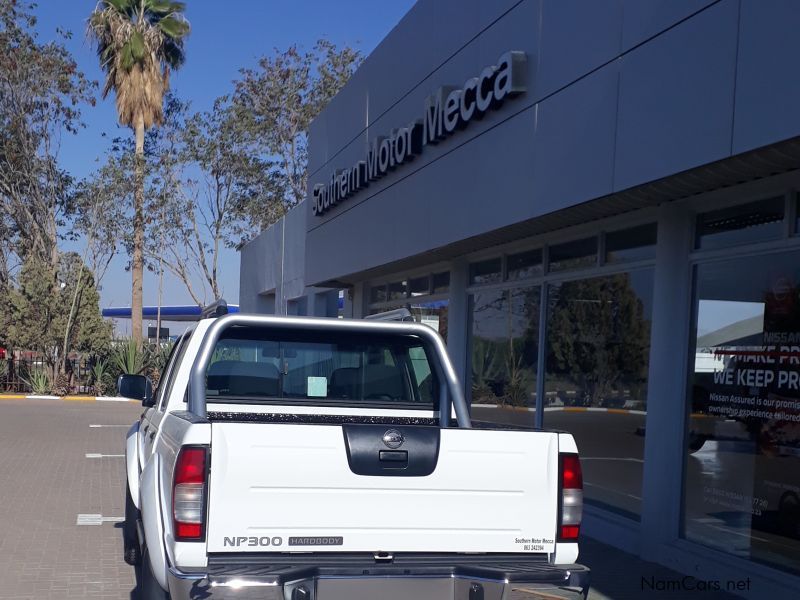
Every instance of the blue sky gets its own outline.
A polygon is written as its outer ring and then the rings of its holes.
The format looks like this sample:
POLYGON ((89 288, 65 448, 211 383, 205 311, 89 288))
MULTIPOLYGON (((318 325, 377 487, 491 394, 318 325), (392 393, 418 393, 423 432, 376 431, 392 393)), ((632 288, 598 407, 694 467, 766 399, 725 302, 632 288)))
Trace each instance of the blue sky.
MULTIPOLYGON (((193 110, 209 109, 215 98, 229 92, 240 68, 255 65, 258 56, 271 53, 274 47, 282 49, 294 43, 309 49, 318 38, 324 37, 339 45, 348 44, 368 55, 414 4, 414 0, 239 0, 235 2, 187 0, 187 15, 193 31, 187 42, 187 61, 183 69, 172 77, 171 84, 181 97, 191 101, 193 110), (230 10, 220 12, 220 6, 230 10)), ((62 141, 60 160, 63 167, 77 177, 84 177, 94 170, 112 138, 129 132, 117 126, 113 97, 84 110, 85 129, 76 136, 66 136, 62 141)), ((85 35, 86 19, 96 4, 95 0, 40 0, 36 11, 40 41, 55 39, 57 27, 71 31, 74 37, 66 43, 83 72, 91 79, 101 81, 102 77, 95 54, 85 35)), ((101 296, 102 306, 128 306, 130 301, 130 274, 124 270, 125 258, 116 259, 103 282, 101 296)), ((225 297, 231 302, 238 301, 239 258, 236 252, 228 251, 223 258, 222 283, 225 297)), ((178 281, 165 281, 164 304, 187 303, 191 300, 178 281)), ((146 304, 155 304, 157 296, 157 281, 149 275, 145 279, 144 300, 146 304)))

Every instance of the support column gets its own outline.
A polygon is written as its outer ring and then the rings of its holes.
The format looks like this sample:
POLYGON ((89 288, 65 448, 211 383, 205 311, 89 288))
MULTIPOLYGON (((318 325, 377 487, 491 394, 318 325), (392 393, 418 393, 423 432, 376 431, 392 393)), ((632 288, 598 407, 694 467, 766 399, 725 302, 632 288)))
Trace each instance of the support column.
POLYGON ((362 318, 368 314, 365 299, 365 291, 366 285, 363 283, 357 283, 352 287, 345 290, 344 317, 349 318, 362 318))
POLYGON ((338 290, 328 290, 323 292, 315 292, 313 295, 313 316, 322 317, 332 317, 334 318, 338 316, 338 290))
POLYGON ((683 475, 686 448, 687 374, 692 288, 688 256, 692 246, 692 215, 685 207, 672 203, 660 205, 659 214, 649 368, 640 540, 642 557, 655 559, 660 545, 671 542, 678 538, 681 518, 683 475))
POLYGON ((447 346, 450 357, 465 393, 465 397, 469 398, 468 390, 472 375, 468 372, 468 364, 467 357, 469 338, 468 328, 469 324, 467 288, 468 282, 468 266, 466 260, 458 259, 451 264, 450 275, 450 295, 448 309, 448 331, 447 346))

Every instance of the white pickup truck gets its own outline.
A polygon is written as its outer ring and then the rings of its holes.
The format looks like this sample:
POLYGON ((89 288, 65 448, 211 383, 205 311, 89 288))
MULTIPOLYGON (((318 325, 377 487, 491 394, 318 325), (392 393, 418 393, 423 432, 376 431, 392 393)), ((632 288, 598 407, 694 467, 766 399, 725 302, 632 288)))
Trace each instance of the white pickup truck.
POLYGON ((120 394, 141 399, 146 410, 126 435, 127 489, 124 559, 141 564, 140 597, 148 599, 255 598, 275 600, 414 599, 507 600, 516 589, 527 598, 586 598, 590 570, 576 563, 582 506, 582 481, 576 446, 571 434, 472 424, 468 408, 441 338, 431 328, 418 324, 231 314, 200 320, 177 341, 156 392, 142 376, 121 376, 120 394))

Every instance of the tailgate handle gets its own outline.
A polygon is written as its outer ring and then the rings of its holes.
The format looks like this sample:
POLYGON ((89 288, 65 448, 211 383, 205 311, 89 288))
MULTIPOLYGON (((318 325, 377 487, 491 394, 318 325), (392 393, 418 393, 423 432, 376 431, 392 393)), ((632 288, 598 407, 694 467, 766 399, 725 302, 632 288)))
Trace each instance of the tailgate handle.
POLYGON ((387 451, 381 450, 379 453, 379 460, 383 462, 408 462, 408 451, 391 450, 387 451))

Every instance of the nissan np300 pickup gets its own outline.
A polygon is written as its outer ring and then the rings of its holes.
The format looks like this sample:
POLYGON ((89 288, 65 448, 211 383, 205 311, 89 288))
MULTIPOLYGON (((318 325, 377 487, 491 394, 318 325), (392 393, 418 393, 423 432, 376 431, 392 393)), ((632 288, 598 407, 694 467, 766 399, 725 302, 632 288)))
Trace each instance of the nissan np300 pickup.
POLYGON ((126 561, 141 564, 140 596, 148 599, 253 598, 279 600, 413 599, 507 600, 516 589, 530 598, 586 598, 590 571, 576 563, 582 506, 581 472, 575 442, 570 434, 473 423, 441 337, 428 326, 410 323, 237 315, 200 320, 176 342, 155 394, 144 377, 121 376, 119 393, 142 399, 146 411, 127 433, 126 561))

